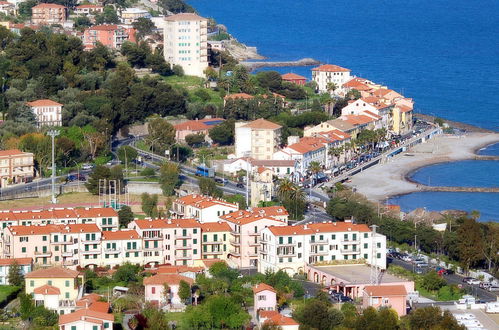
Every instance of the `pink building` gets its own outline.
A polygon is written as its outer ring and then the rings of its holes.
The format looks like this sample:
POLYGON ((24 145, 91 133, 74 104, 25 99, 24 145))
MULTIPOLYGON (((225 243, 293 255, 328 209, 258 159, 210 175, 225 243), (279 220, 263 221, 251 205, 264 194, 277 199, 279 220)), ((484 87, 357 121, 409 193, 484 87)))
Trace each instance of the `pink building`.
POLYGON ((145 301, 153 303, 159 307, 168 306, 175 309, 181 309, 185 307, 184 303, 180 298, 178 294, 180 282, 184 281, 190 285, 194 283, 192 279, 188 277, 176 274, 160 274, 145 278, 143 282, 145 287, 145 301), (168 286, 169 291, 165 294, 165 285, 168 286))
MULTIPOLYGON (((272 226, 287 226, 287 220, 283 220, 279 217, 266 215, 266 208, 260 208, 250 211, 240 210, 220 217, 222 221, 226 221, 231 226, 233 239, 229 242, 232 246, 229 256, 229 264, 238 268, 251 267, 257 267, 259 258, 260 238, 261 231, 267 227, 272 226)), ((268 211, 274 215, 275 209, 273 208, 268 211)))
POLYGON ((299 330, 299 323, 293 319, 289 317, 285 316, 281 314, 277 311, 264 311, 260 311, 258 317, 258 321, 261 328, 264 325, 273 326, 277 327, 282 330, 299 330))
POLYGON ((293 83, 298 85, 302 85, 302 86, 306 84, 306 77, 301 76, 294 73, 288 73, 281 75, 283 81, 285 81, 293 83))
POLYGON ((110 48, 117 49, 121 48, 122 44, 126 41, 136 42, 135 34, 135 30, 132 28, 127 28, 122 26, 116 25, 98 25, 85 29, 83 36, 83 44, 86 49, 91 49, 95 47, 98 42, 110 48))
POLYGON ((187 135, 194 134, 201 134, 207 136, 210 129, 222 123, 225 120, 222 118, 204 118, 206 119, 195 120, 191 120, 178 124, 174 126, 176 133, 176 140, 180 142, 184 142, 187 135))
POLYGON ((406 315, 406 304, 407 292, 405 286, 401 285, 385 285, 383 286, 380 285, 376 286, 365 286, 363 292, 363 308, 372 307, 376 308, 384 307, 388 307, 394 309, 400 317, 406 315))
POLYGON ((60 24, 65 22, 67 18, 68 14, 68 9, 61 5, 50 3, 41 3, 31 8, 32 14, 32 23, 37 24, 60 24))
POLYGON ((265 311, 275 311, 277 308, 277 303, 276 290, 271 286, 264 283, 259 284, 253 288, 254 298, 254 311, 257 315, 260 310, 265 311))

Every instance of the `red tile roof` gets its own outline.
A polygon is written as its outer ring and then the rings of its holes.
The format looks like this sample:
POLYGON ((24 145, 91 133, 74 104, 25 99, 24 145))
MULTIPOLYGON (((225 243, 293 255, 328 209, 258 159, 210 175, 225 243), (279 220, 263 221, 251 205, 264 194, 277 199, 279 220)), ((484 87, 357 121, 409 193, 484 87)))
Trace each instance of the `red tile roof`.
POLYGON ((405 105, 397 105, 397 106, 400 110, 400 111, 404 113, 405 112, 409 112, 413 110, 413 108, 405 105))
POLYGON ((77 271, 66 268, 60 267, 52 267, 50 268, 44 268, 33 271, 25 275, 25 278, 75 278, 79 276, 79 272, 77 271))
POLYGON ((365 115, 346 115, 341 117, 342 118, 353 125, 364 125, 372 122, 376 120, 365 115))
POLYGON ((216 126, 217 125, 210 125, 206 124, 206 122, 213 121, 219 121, 223 122, 225 120, 222 118, 209 118, 211 119, 195 120, 191 120, 175 125, 174 127, 176 131, 188 130, 195 131, 205 131, 210 129, 216 126))
POLYGON ((265 283, 260 283, 252 289, 255 294, 266 290, 276 293, 276 290, 271 286, 265 283))
POLYGON ((3 266, 10 265, 15 261, 16 261, 18 265, 29 265, 33 263, 33 262, 32 258, 8 258, 4 259, 0 259, 0 266, 3 266))
POLYGON ((364 79, 354 78, 343 84, 343 87, 359 90, 357 91, 366 91, 371 89, 371 87, 364 83, 364 79))
POLYGON ((261 119, 258 119, 248 123, 248 124, 241 126, 243 127, 247 127, 255 129, 271 129, 273 130, 280 129, 282 126, 264 119, 263 118, 259 118, 261 119))
POLYGON ((226 221, 237 224, 242 225, 250 223, 256 221, 264 219, 273 220, 283 224, 283 221, 270 216, 263 215, 259 213, 254 211, 239 210, 222 216, 220 218, 226 221))
POLYGON ((140 239, 140 237, 136 231, 134 230, 119 230, 117 231, 103 231, 102 234, 102 240, 127 240, 140 239))
POLYGON ((225 100, 234 99, 252 99, 255 97, 246 93, 235 93, 233 94, 229 94, 224 97, 225 100))
POLYGON ((9 150, 0 150, 0 157, 11 156, 32 155, 33 154, 29 153, 23 152, 17 149, 11 149, 9 150))
POLYGON ((257 207, 252 209, 252 211, 264 216, 288 216, 289 214, 284 206, 270 206, 266 207, 257 207))
MULTIPOLYGON (((38 107, 57 106, 63 106, 63 104, 47 99, 42 99, 33 101, 27 103, 27 105, 34 107, 38 107)), ((48 4, 41 4, 32 8, 38 7, 44 5, 50 5, 48 4)), ((64 6, 56 5, 55 6, 64 8, 64 6)))
POLYGON ((368 226, 364 224, 356 224, 345 222, 330 222, 326 223, 316 223, 304 225, 294 226, 273 226, 269 227, 270 231, 276 236, 306 235, 311 235, 317 233, 340 232, 346 232, 350 231, 355 232, 371 232, 368 226))
POLYGON ((318 150, 324 147, 327 142, 328 141, 323 138, 319 137, 302 137, 298 143, 293 144, 287 147, 296 151, 301 154, 303 154, 314 151, 318 150))
POLYGON ((35 288, 33 292, 36 294, 49 295, 59 295, 60 293, 60 289, 51 285, 50 285, 47 284, 40 287, 35 288))
POLYGON ((79 5, 75 7, 76 9, 91 8, 95 8, 95 9, 99 8, 103 8, 103 6, 90 4, 82 4, 84 5, 79 5))
POLYGON ((109 313, 104 313, 87 309, 81 309, 69 314, 64 314, 59 316, 59 325, 63 325, 68 323, 72 323, 81 320, 94 323, 102 323, 102 321, 107 321, 114 322, 114 315, 109 313))
POLYGON ((142 220, 138 219, 134 220, 135 224, 142 230, 151 229, 174 228, 199 228, 200 224, 197 220, 193 219, 158 219, 152 220, 148 219, 142 220))
POLYGON ((6 228, 11 232, 13 236, 20 236, 41 235, 48 235, 52 233, 59 233, 64 231, 64 225, 59 225, 50 224, 46 225, 23 226, 10 226, 6 228))
POLYGON ((190 194, 192 195, 187 195, 177 199, 175 202, 176 203, 184 205, 187 205, 202 209, 217 205, 221 205, 238 209, 238 205, 234 203, 230 203, 222 199, 215 198, 210 196, 194 194, 190 194))
POLYGON ((166 283, 166 284, 171 285, 179 285, 180 281, 184 281, 192 285, 194 281, 191 278, 184 276, 176 274, 160 274, 149 277, 145 277, 143 281, 144 285, 162 285, 166 283))
POLYGON ((293 319, 289 317, 283 315, 277 312, 273 315, 268 318, 264 323, 265 324, 273 324, 281 327, 284 326, 296 326, 300 324, 293 319))
POLYGON ((338 66, 336 65, 326 64, 312 69, 312 71, 316 71, 335 72, 349 72, 352 70, 338 66))
POLYGON ((118 29, 119 27, 118 25, 112 24, 105 24, 101 25, 96 25, 89 28, 87 30, 105 31, 114 31, 118 29))
POLYGON ((87 224, 70 224, 65 226, 65 228, 68 232, 73 233, 94 233, 101 232, 101 231, 97 225, 93 223, 89 223, 87 224))
POLYGON ((301 76, 294 73, 287 73, 282 75, 281 74, 282 79, 287 81, 300 80, 306 80, 306 77, 301 76))
POLYGON ((180 266, 160 266, 155 270, 151 270, 152 273, 163 274, 179 274, 187 272, 191 272, 198 273, 203 271, 205 269, 202 267, 195 267, 179 265, 180 266))
POLYGON ((364 287, 364 291, 370 296, 380 297, 389 296, 405 296, 408 294, 404 285, 379 285, 377 286, 366 286, 364 287))
POLYGON ((378 120, 382 118, 383 117, 379 116, 374 113, 370 111, 367 110, 362 112, 368 115, 368 116, 378 120))
POLYGON ((201 228, 202 232, 230 232, 231 228, 228 223, 224 222, 211 222, 209 223, 203 223, 201 224, 201 228))
POLYGON ((50 3, 41 3, 31 8, 37 9, 40 8, 66 8, 66 7, 61 5, 50 3))

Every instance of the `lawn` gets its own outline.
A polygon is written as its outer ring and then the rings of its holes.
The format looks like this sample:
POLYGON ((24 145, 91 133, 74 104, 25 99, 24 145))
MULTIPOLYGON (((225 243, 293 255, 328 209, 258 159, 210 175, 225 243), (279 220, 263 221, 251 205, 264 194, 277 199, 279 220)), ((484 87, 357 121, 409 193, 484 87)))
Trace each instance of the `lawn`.
MULTIPOLYGON (((32 198, 13 200, 0 201, 0 209, 4 209, 27 208, 31 207, 48 208, 54 205, 50 202, 51 197, 47 195, 46 197, 32 198)), ((98 206, 98 196, 93 195, 89 193, 69 193, 58 196, 58 204, 64 205, 83 206, 98 206)))
POLYGON ((4 285, 0 285, 0 306, 3 306, 11 300, 16 296, 20 289, 19 287, 15 286, 4 285))
POLYGON ((186 330, 189 328, 185 327, 185 321, 186 313, 182 312, 168 312, 164 314, 167 316, 165 316, 168 321, 176 321, 176 329, 183 330, 185 329, 186 330))
POLYGON ((204 79, 199 77, 193 76, 178 76, 174 75, 172 76, 164 77, 163 79, 168 83, 172 85, 182 87, 188 90, 203 87, 203 85, 204 79))

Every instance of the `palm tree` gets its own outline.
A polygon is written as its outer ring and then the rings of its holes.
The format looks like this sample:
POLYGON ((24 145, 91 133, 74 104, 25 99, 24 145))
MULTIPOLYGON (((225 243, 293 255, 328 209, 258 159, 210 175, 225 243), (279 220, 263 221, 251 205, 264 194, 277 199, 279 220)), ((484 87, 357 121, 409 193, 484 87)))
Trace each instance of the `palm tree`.
POLYGON ((280 200, 282 200, 288 197, 289 197, 293 190, 295 190, 296 185, 288 179, 282 179, 277 189, 277 195, 280 200))
POLYGON ((330 93, 334 92, 338 87, 336 83, 332 82, 328 82, 326 88, 329 93, 330 93))
POLYGON ((315 178, 316 180, 317 178, 317 174, 322 171, 322 168, 319 162, 315 161, 311 161, 313 162, 310 162, 308 169, 313 175, 315 178))

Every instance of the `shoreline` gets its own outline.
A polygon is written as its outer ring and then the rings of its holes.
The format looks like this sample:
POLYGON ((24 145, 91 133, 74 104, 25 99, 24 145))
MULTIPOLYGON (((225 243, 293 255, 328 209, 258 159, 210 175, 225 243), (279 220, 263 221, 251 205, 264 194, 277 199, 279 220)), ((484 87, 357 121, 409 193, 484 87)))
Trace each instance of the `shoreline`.
POLYGON ((421 168, 437 164, 465 160, 473 160, 479 150, 494 144, 499 143, 499 133, 469 133, 462 136, 444 135, 437 136, 426 142, 413 147, 389 160, 388 162, 368 169, 353 176, 351 181, 347 185, 355 188, 368 199, 375 202, 384 202, 391 198, 416 192, 420 192, 425 190, 418 187, 426 185, 414 181, 409 178, 410 175, 421 168))

